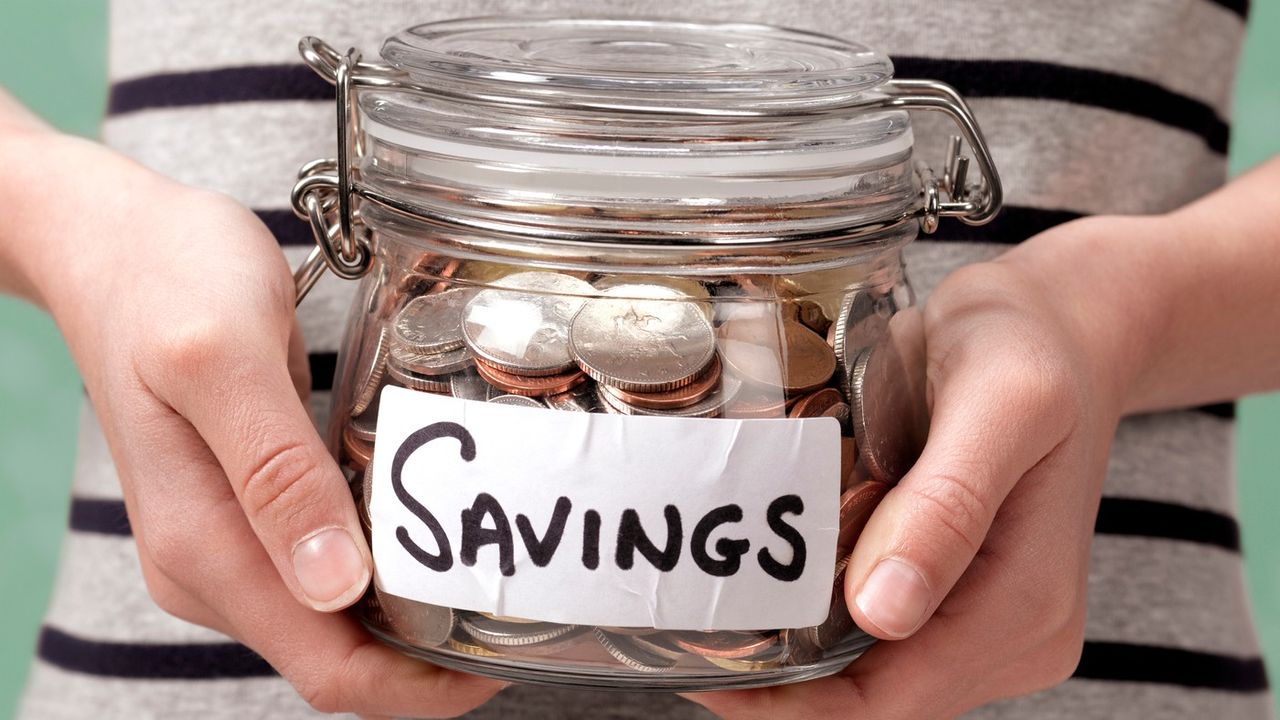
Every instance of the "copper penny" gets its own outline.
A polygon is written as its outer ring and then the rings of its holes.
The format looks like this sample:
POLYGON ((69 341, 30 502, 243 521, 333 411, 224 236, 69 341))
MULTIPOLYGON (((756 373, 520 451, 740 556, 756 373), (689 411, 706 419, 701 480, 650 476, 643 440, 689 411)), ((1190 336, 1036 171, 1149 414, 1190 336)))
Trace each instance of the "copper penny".
POLYGON ((823 388, 800 398, 791 409, 788 416, 792 418, 810 418, 827 416, 828 411, 845 403, 843 397, 839 391, 832 388, 823 388))
POLYGON ((672 641, 679 647, 689 652, 708 658, 739 659, 761 654, 778 643, 778 635, 774 633, 764 633, 721 631, 714 632, 687 632, 674 635, 672 641))
POLYGON ((834 374, 836 367, 836 355, 822 337, 798 321, 768 317, 732 319, 720 327, 721 350, 725 363, 738 375, 748 382, 764 386, 780 386, 793 393, 805 393, 821 388, 834 374))
POLYGON ((721 364, 718 358, 713 356, 711 363, 692 383, 675 389, 657 392, 633 392, 611 387, 607 388, 610 393, 628 405, 650 409, 675 409, 690 406, 706 398, 719 385, 721 373, 721 364))
POLYGON ((869 480, 859 483, 842 494, 840 500, 839 520, 840 524, 837 543, 837 557, 848 555, 852 551, 857 538, 867 523, 873 512, 888 491, 890 486, 875 480, 869 480))
POLYGON ((486 362, 481 361, 476 363, 475 368, 480 377, 492 385, 508 393, 530 397, 539 397, 567 392, 585 382, 587 376, 580 369, 561 374, 546 376, 525 376, 507 372, 493 367, 486 362))

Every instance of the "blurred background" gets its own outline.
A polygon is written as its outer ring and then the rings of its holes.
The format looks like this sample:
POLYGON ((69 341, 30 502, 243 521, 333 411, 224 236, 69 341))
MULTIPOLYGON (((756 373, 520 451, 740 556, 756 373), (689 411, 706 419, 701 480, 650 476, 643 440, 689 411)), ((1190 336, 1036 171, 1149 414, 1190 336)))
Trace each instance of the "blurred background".
MULTIPOLYGON (((5 599, 0 617, 0 718, 10 718, 23 682, 56 567, 73 463, 75 418, 82 390, 74 367, 52 321, 32 308, 9 298, 0 298, 0 585, 5 599)), ((6 0, 0 14, 0 84, 59 128, 85 136, 95 136, 105 97, 106 0, 6 0)), ((1280 686, 1280 527, 1273 514, 1280 505, 1280 395, 1245 399, 1239 407, 1238 448, 1241 517, 1248 575, 1273 687, 1280 686)), ((1237 174, 1280 151, 1280 0, 1254 0, 1236 97, 1231 149, 1231 171, 1237 174)))

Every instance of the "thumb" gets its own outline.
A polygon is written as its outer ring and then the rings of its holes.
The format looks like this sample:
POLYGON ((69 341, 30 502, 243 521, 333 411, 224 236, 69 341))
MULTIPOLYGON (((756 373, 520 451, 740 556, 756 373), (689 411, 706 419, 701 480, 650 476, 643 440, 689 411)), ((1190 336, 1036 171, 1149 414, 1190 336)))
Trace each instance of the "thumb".
POLYGON ((862 629, 882 639, 900 639, 914 634, 936 609, 973 560, 985 540, 998 509, 1018 480, 1058 445, 1067 434, 1044 361, 1030 353, 993 351, 991 343, 975 334, 950 346, 944 365, 932 365, 933 411, 927 441, 919 460, 877 508, 857 541, 846 578, 846 596, 852 617, 862 629))
POLYGON ((325 612, 347 607, 362 595, 371 577, 371 558, 348 484, 317 433, 292 380, 289 368, 288 324, 247 321, 235 328, 233 337, 207 328, 176 343, 163 359, 167 370, 153 388, 159 396, 192 424, 216 457, 255 533, 288 588, 305 605, 325 612))

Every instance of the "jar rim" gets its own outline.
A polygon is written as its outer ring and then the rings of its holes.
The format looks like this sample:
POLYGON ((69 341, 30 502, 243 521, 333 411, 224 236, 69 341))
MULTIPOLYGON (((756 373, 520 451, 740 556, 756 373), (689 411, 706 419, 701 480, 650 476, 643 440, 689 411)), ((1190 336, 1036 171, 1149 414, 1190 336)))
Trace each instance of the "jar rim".
POLYGON ((767 25, 652 18, 569 18, 549 16, 491 16, 427 23, 411 27, 386 39, 381 52, 384 60, 423 85, 440 87, 454 97, 467 96, 484 103, 503 105, 553 105, 557 98, 609 108, 614 112, 681 114, 682 108, 700 114, 719 111, 731 115, 811 113, 844 106, 893 78, 893 66, 888 57, 861 44, 821 34, 767 25))

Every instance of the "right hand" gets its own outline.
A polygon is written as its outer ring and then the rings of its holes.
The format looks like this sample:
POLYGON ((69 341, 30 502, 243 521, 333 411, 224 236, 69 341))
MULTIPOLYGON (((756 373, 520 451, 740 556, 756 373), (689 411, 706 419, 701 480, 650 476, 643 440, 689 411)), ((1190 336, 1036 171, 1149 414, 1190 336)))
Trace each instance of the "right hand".
POLYGON ((503 686, 498 682, 442 669, 404 656, 379 643, 340 610, 360 598, 370 580, 371 558, 347 483, 316 432, 305 405, 308 383, 305 352, 294 316, 295 294, 290 272, 274 238, 252 213, 224 196, 183 187, 87 142, 57 137, 38 155, 44 167, 77 168, 72 193, 50 173, 36 176, 51 199, 72 212, 33 212, 17 219, 30 252, 25 273, 65 335, 112 449, 149 593, 169 613, 229 635, 257 651, 317 710, 384 716, 434 717, 460 714, 484 702, 503 686))

